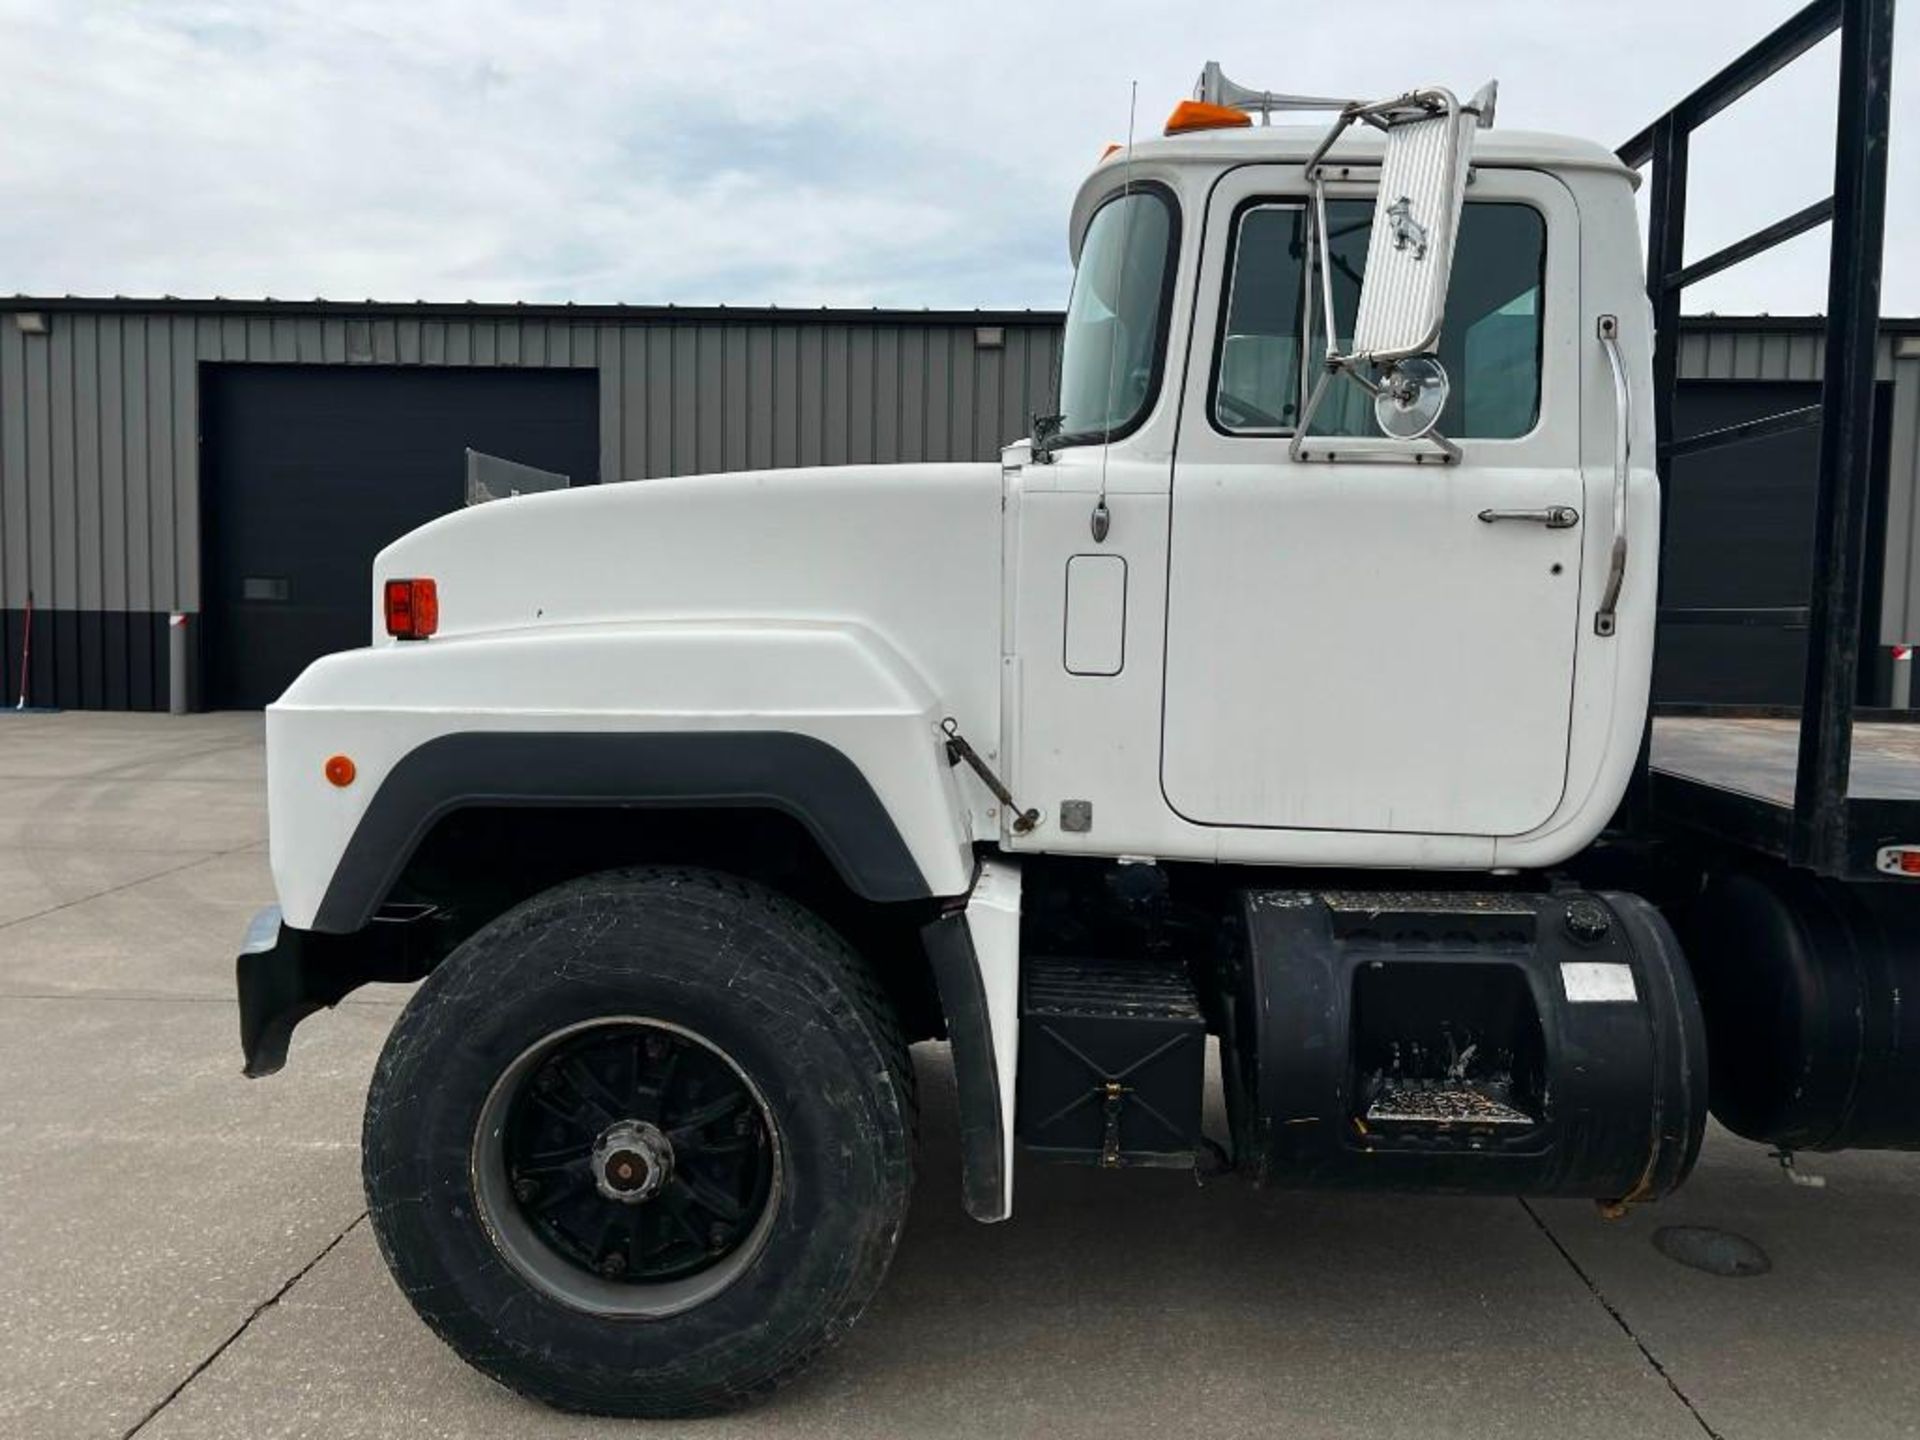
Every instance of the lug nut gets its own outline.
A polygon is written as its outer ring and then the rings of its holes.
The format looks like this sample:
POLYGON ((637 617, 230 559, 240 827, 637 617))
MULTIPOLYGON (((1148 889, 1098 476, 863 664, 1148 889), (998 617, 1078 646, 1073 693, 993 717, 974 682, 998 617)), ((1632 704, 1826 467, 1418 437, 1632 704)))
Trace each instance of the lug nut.
POLYGON ((618 1278, 623 1275, 626 1269, 626 1261, 624 1255, 616 1252, 607 1255, 601 1260, 597 1268, 600 1274, 608 1278, 618 1278))
POLYGON ((516 1197, 523 1202, 530 1202, 539 1192, 539 1184, 531 1178, 525 1177, 519 1177, 514 1182, 513 1187, 516 1197))

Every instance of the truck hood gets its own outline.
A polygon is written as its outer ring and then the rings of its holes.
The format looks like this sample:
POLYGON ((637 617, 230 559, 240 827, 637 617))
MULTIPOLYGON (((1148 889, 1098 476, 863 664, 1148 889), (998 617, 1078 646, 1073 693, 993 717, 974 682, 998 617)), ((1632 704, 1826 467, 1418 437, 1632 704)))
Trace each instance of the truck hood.
POLYGON ((379 610, 381 582, 391 577, 432 577, 437 585, 441 618, 435 646, 473 635, 566 626, 725 620, 862 626, 886 639, 955 711, 986 727, 997 721, 1001 583, 1001 469, 988 463, 841 467, 734 473, 615 483, 497 501, 450 514, 401 538, 378 554, 373 572, 374 644, 390 645, 379 610))

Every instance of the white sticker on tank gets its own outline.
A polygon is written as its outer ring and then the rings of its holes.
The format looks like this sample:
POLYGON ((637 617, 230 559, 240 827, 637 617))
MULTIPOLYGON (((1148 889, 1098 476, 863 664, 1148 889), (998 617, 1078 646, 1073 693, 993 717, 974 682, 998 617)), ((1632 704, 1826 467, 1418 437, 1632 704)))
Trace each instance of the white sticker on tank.
POLYGON ((1621 963, 1591 962, 1562 962, 1561 969, 1564 989, 1569 1002, 1636 1002, 1637 994, 1631 966, 1621 963))

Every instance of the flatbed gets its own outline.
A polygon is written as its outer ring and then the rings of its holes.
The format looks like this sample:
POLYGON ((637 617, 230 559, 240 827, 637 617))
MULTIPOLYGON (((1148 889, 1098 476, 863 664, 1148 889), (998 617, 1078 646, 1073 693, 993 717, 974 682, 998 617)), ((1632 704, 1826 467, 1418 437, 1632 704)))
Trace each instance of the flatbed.
MULTIPOLYGON (((1920 863, 1920 731, 1856 712, 1860 689, 1866 556, 1884 543, 1884 514, 1875 513, 1873 453, 1874 367, 1884 229, 1892 8, 1882 0, 1815 0, 1619 149, 1622 163, 1648 172, 1647 294, 1654 314, 1653 424, 1663 515, 1676 483, 1674 461, 1805 428, 1817 427, 1819 466, 1813 529, 1804 680, 1798 705, 1782 717, 1661 715, 1650 728, 1638 803, 1628 805, 1629 820, 1663 838, 1708 842, 1706 849, 1725 861, 1744 849, 1834 881, 1917 875, 1903 866, 1920 863), (1688 288, 1823 224, 1831 230, 1820 404, 1687 436, 1676 432, 1674 418, 1682 296, 1688 288), (1828 197, 1707 256, 1690 260, 1686 233, 1690 137, 1694 131, 1838 29, 1841 37, 1833 191, 1828 197)), ((1779 624, 1780 608, 1700 610, 1661 605, 1661 621, 1779 624)))
MULTIPOLYGON (((1656 822, 1788 859, 1802 724, 1798 717, 1660 716, 1652 722, 1649 799, 1656 822)), ((1856 721, 1853 727, 1849 783, 1845 795, 1849 844, 1847 873, 1862 878, 1880 873, 1875 857, 1882 846, 1909 842, 1920 836, 1920 720, 1856 721)))

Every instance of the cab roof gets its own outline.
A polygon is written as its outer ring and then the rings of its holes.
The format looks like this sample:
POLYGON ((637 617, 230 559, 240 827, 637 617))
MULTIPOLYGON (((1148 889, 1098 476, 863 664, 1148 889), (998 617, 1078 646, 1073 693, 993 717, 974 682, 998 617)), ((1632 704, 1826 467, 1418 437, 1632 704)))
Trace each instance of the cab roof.
MULTIPOLYGON (((1164 174, 1169 167, 1211 169, 1258 163, 1303 164, 1325 138, 1331 125, 1255 125, 1205 130, 1135 141, 1130 160, 1135 169, 1164 174)), ((1637 188, 1641 177, 1604 146, 1590 140, 1558 134, 1493 128, 1474 132, 1472 162, 1475 166, 1563 171, 1578 170, 1616 175, 1637 188)), ((1070 241, 1077 260, 1078 242, 1095 206, 1112 191, 1129 162, 1125 147, 1116 147, 1103 157, 1081 186, 1073 208, 1070 241)), ((1385 138, 1376 130, 1355 126, 1345 131, 1328 154, 1332 161, 1359 164, 1379 163, 1385 138)))

